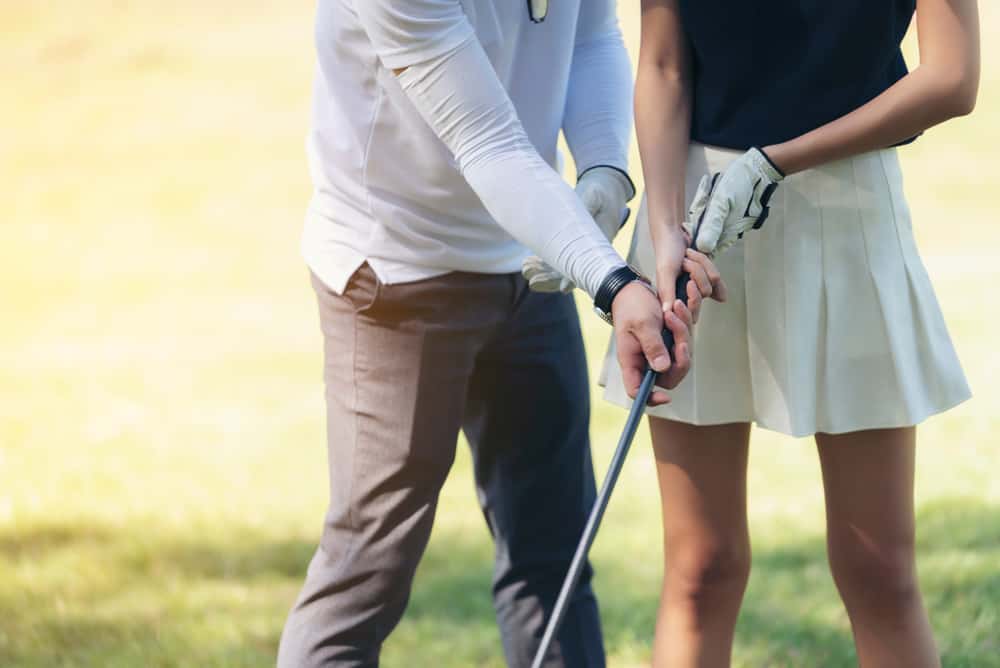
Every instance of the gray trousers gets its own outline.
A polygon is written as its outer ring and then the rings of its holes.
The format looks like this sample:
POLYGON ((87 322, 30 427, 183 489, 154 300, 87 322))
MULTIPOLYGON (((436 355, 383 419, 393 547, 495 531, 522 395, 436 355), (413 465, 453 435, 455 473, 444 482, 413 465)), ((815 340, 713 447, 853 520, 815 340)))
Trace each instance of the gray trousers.
MULTIPOLYGON (((314 277, 324 338, 330 496, 322 537, 282 636, 278 659, 280 668, 378 666, 380 646, 400 620, 408 601, 415 571, 429 539, 440 489, 454 460, 459 430, 463 429, 472 448, 479 502, 495 543, 493 599, 508 665, 529 666, 596 493, 588 442, 589 400, 586 364, 575 306, 570 296, 531 294, 521 276, 454 273, 412 283, 383 286, 366 264, 354 274, 343 296, 335 294, 314 277)), ((599 616, 588 565, 546 666, 602 667, 605 663, 599 616)), ((417 655, 410 665, 423 665, 417 655)))

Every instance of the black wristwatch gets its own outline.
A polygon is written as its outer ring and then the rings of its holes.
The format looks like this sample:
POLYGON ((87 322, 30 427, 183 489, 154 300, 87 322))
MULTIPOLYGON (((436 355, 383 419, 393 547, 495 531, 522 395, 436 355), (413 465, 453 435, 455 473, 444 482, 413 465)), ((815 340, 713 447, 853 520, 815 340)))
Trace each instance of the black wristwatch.
POLYGON ((656 296, 656 291, 650 280, 629 266, 625 265, 609 273, 602 282, 598 289, 594 299, 594 312, 609 324, 613 324, 612 311, 612 305, 616 296, 625 286, 635 282, 640 282, 656 296))

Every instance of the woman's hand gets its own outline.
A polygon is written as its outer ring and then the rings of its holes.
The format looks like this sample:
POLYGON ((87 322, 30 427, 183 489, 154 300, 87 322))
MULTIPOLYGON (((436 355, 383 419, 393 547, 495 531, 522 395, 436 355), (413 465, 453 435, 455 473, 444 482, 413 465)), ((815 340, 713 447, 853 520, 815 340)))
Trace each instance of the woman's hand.
POLYGON ((676 291, 677 278, 683 271, 691 275, 686 287, 687 308, 691 312, 693 323, 697 322, 703 300, 709 298, 723 303, 727 299, 727 288, 720 273, 712 260, 704 254, 689 248, 690 237, 679 227, 660 229, 654 250, 657 264, 656 281, 665 317, 670 312, 676 309, 676 304, 679 300, 676 291))
POLYGON ((703 197, 707 196, 704 212, 699 214, 701 221, 691 220, 697 229, 696 247, 704 253, 722 254, 750 229, 758 229, 767 219, 769 210, 768 203, 776 187, 784 178, 784 174, 761 149, 753 148, 734 161, 718 176, 703 178, 691 210, 698 208, 703 197))
MULTIPOLYGON (((678 297, 676 293, 676 281, 683 269, 682 267, 689 241, 688 234, 678 225, 661 225, 654 236, 654 253, 656 261, 656 281, 657 289, 664 312, 669 311, 678 297)), ((652 226, 655 221, 650 221, 652 226)))
POLYGON ((704 299, 710 298, 721 303, 727 301, 727 287, 719 271, 713 261, 706 255, 696 250, 688 248, 682 264, 682 269, 690 275, 690 279, 687 284, 688 306, 692 314, 693 322, 697 323, 700 313, 701 306, 704 299))

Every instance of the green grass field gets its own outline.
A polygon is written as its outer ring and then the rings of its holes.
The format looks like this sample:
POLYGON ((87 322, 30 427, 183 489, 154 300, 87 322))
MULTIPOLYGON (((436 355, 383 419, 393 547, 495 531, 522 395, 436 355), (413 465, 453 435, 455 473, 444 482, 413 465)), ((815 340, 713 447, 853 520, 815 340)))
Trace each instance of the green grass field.
MULTIPOLYGON (((308 188, 303 151, 311 68, 311 3, 88 0, 72 4, 4 3, 0 10, 0 193, 3 246, 0 375, 0 666, 267 666, 319 532, 326 495, 320 344, 311 291, 296 248, 308 188)), ((977 398, 922 428, 918 480, 920 575, 947 666, 1000 666, 1000 383, 997 222, 1000 133, 1000 7, 984 1, 985 75, 978 113, 933 132, 903 152, 921 246, 977 398)), ((735 647, 737 666, 850 666, 855 662, 847 625, 824 562, 821 485, 813 444, 758 432, 752 449, 750 503, 756 561, 735 647)), ((462 450, 443 496, 438 522, 406 617, 384 649, 385 666, 501 666, 502 656, 489 598, 491 546, 473 495, 469 458, 462 450)), ((658 498, 646 433, 631 456, 593 553, 611 666, 647 664, 660 574, 658 498)), ((592 432, 600 475, 625 415, 596 399, 592 432)), ((608 333, 594 317, 583 315, 595 371, 608 333)), ((637 1, 621 6, 630 45, 637 43, 637 1)))

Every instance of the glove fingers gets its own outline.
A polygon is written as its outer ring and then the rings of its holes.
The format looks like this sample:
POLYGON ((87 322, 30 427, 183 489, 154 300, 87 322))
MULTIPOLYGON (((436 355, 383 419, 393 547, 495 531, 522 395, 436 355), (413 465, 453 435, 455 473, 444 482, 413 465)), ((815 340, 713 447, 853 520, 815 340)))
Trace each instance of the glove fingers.
POLYGON ((621 226, 621 212, 611 211, 607 204, 606 199, 601 193, 595 190, 591 190, 582 197, 581 199, 588 212, 598 225, 605 237, 610 241, 614 239, 621 226))
POLYGON ((555 292, 564 291, 563 282, 570 282, 540 258, 536 256, 530 256, 522 262, 522 274, 528 282, 529 289, 536 292, 555 292))
POLYGON ((707 204, 712 188, 714 177, 710 174, 706 174, 701 180, 689 208, 689 221, 696 222, 707 204))
POLYGON ((695 241, 697 246, 697 239, 694 239, 695 235, 701 236, 701 232, 698 226, 700 221, 704 218, 706 207, 710 201, 713 188, 719 175, 717 174, 706 174, 702 178, 689 208, 687 224, 685 228, 688 233, 689 237, 695 241))
POLYGON ((549 273, 554 270, 538 256, 528 256, 522 263, 522 275, 529 279, 529 274, 533 275, 541 273, 549 273))
POLYGON ((562 287, 562 283, 565 279, 557 273, 536 275, 528 278, 528 283, 529 289, 535 292, 553 293, 561 291, 562 287))
POLYGON ((708 205, 702 222, 698 231, 698 237, 696 241, 696 248, 703 253, 710 253, 714 251, 723 233, 726 221, 730 211, 730 204, 728 200, 716 197, 711 199, 708 205))
POLYGON ((757 218, 749 217, 735 220, 726 226, 717 243, 714 253, 717 256, 724 252, 743 238, 747 231, 751 230, 757 218))
POLYGON ((599 211, 603 208, 603 198, 600 190, 593 188, 581 188, 578 192, 580 199, 584 206, 592 216, 596 216, 599 211))
POLYGON ((694 225, 691 220, 687 220, 682 223, 682 227, 689 237, 693 238, 694 229, 694 225))

